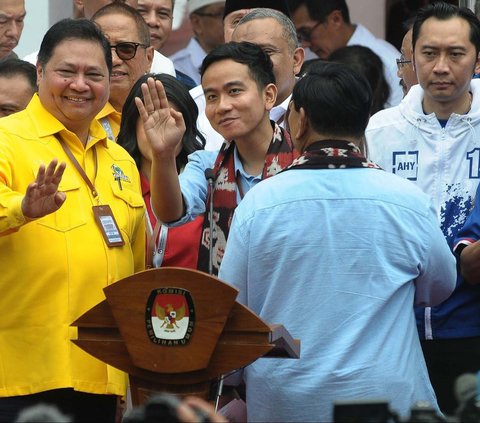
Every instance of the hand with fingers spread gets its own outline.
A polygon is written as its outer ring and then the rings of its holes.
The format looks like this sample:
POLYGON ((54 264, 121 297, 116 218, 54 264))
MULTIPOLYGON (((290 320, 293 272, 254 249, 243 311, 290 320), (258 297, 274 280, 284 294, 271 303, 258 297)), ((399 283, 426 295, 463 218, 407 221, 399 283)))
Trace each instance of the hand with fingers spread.
POLYGON ((66 165, 63 161, 57 166, 58 161, 54 158, 47 167, 41 164, 36 179, 27 188, 26 194, 22 202, 22 211, 24 216, 30 219, 40 218, 56 211, 62 206, 66 198, 66 193, 58 191, 58 187, 62 178, 66 165))
POLYGON ((154 153, 160 153, 175 154, 179 145, 181 145, 182 139, 185 132, 185 124, 182 114, 170 108, 164 88, 160 81, 148 77, 147 84, 142 84, 143 102, 139 97, 134 99, 144 126, 144 130, 151 145, 154 153))

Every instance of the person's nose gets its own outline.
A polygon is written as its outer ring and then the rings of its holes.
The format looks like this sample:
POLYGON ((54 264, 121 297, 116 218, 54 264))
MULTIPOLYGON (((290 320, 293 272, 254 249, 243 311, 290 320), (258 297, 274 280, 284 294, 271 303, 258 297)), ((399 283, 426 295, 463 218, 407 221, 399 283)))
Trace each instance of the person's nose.
POLYGON ((88 85, 86 76, 82 73, 78 73, 80 74, 75 75, 72 80, 70 85, 73 90, 80 92, 85 91, 89 89, 89 85, 88 85))
POLYGON ((447 54, 443 53, 437 57, 433 70, 436 73, 448 73, 449 71, 449 60, 447 54))
POLYGON ((222 114, 229 111, 232 107, 231 102, 229 97, 225 95, 221 95, 219 98, 217 109, 217 112, 222 114))
POLYGON ((151 10, 146 14, 144 15, 144 19, 148 26, 151 27, 156 27, 158 26, 158 22, 155 10, 151 10))
POLYGON ((23 24, 18 22, 15 20, 11 20, 8 24, 6 35, 10 37, 14 38, 18 41, 23 28, 23 24))
POLYGON ((111 49, 112 53, 112 66, 119 65, 123 63, 123 61, 118 55, 115 49, 113 48, 111 49))

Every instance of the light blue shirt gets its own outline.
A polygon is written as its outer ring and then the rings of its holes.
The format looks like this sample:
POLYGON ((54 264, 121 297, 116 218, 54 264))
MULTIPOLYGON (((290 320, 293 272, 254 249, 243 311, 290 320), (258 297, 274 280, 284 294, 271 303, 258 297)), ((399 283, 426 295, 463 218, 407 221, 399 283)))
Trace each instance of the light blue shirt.
POLYGON ((373 169, 344 169, 340 170, 288 170, 264 181, 251 190, 236 209, 219 277, 239 289, 238 301, 246 305, 267 322, 283 324, 293 337, 301 340, 301 359, 260 359, 245 369, 244 375, 247 387, 248 421, 333 421, 332 405, 335 400, 384 399, 403 417, 408 416, 411 407, 417 400, 427 400, 437 409, 436 397, 430 383, 416 329, 413 305, 439 304, 454 290, 456 274, 455 262, 441 231, 429 198, 410 182, 389 173, 373 169))
MULTIPOLYGON (((171 227, 187 223, 206 211, 206 205, 208 190, 208 182, 205 176, 205 170, 213 167, 219 151, 215 152, 203 150, 192 153, 189 157, 189 161, 182 172, 179 177, 181 190, 185 206, 186 214, 176 222, 172 222, 166 225, 171 227)), ((235 146, 234 153, 234 167, 244 194, 245 194, 254 186, 261 181, 261 175, 253 176, 249 175, 244 169, 236 148, 235 146)), ((241 200, 241 195, 237 188, 237 205, 241 200)))

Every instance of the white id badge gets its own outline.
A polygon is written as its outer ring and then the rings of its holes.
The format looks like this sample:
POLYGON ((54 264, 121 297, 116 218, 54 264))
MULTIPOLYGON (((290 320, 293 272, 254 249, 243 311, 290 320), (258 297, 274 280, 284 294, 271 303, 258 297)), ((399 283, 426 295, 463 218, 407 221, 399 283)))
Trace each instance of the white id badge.
POLYGON ((98 225, 106 243, 110 247, 123 246, 125 243, 122 236, 117 224, 110 206, 106 205, 101 205, 99 206, 94 206, 92 207, 95 218, 98 225))

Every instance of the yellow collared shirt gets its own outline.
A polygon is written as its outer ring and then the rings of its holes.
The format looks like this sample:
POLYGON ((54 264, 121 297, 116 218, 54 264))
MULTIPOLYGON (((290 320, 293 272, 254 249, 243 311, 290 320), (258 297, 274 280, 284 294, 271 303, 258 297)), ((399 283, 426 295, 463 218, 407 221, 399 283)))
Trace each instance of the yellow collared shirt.
POLYGON ((69 341, 76 336, 76 330, 69 325, 92 307, 104 299, 103 288, 144 268, 145 231, 144 224, 144 204, 140 188, 140 178, 134 161, 120 146, 108 140, 101 125, 94 119, 90 128, 90 139, 85 149, 79 139, 46 110, 36 94, 25 110, 0 120, 0 284, 2 292, 0 296, 0 361, 0 396, 24 395, 52 389, 70 387, 88 393, 124 395, 125 391, 125 374, 97 360, 69 341), (66 162, 67 166, 59 189, 66 193, 66 201, 58 211, 27 223, 21 211, 21 203, 28 185, 34 180, 40 164, 47 164, 54 158, 66 162), (95 221, 91 207, 98 204, 87 185, 64 152, 55 134, 61 135, 99 193, 99 202, 110 206, 125 241, 125 246, 111 248, 107 246, 95 221), (95 148, 99 165, 95 173, 93 154, 95 148))

